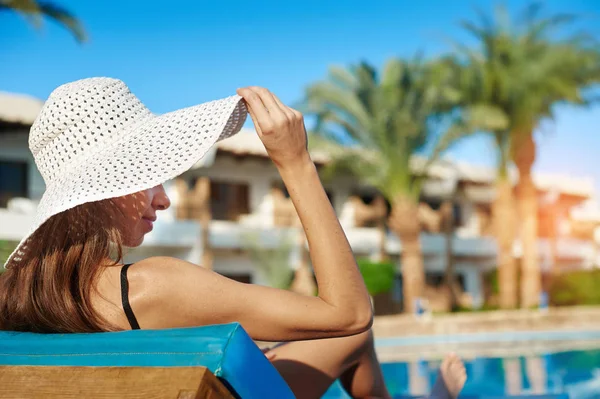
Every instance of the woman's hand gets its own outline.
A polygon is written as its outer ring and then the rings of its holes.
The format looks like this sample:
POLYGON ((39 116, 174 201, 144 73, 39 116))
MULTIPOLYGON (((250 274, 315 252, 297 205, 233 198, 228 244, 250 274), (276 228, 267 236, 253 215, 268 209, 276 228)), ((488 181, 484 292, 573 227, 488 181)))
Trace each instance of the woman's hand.
POLYGON ((272 160, 279 169, 283 169, 300 164, 310 159, 307 149, 307 137, 302 114, 298 111, 284 105, 275 95, 265 88, 251 86, 237 90, 238 94, 244 98, 258 134, 272 160))

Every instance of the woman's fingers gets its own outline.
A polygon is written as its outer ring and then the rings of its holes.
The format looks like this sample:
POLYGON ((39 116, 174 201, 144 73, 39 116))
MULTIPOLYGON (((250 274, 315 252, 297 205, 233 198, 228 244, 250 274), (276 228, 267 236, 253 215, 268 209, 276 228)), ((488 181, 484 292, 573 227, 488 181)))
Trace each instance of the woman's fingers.
POLYGON ((261 127, 262 132, 267 134, 271 133, 275 133, 275 130, 280 130, 288 124, 288 117, 275 101, 274 96, 270 91, 264 88, 252 86, 248 88, 256 93, 260 98, 266 109, 269 115, 270 119, 262 124, 261 127))
POLYGON ((246 100, 249 112, 254 122, 257 132, 269 155, 279 168, 287 163, 306 160, 306 134, 302 115, 298 112, 283 105, 279 99, 267 89, 252 86, 237 90, 238 94, 246 100))
POLYGON ((264 127, 272 124, 270 115, 265 106, 260 95, 255 91, 248 88, 242 88, 237 90, 237 93, 244 98, 248 106, 248 110, 254 123, 257 130, 260 133, 265 130, 264 127))
POLYGON ((254 115, 255 124, 262 134, 271 134, 288 124, 288 116, 282 111, 270 92, 264 88, 253 86, 238 90, 238 93, 246 100, 254 115))
POLYGON ((273 93, 271 93, 274 100, 282 111, 283 111, 290 120, 294 117, 294 114, 293 110, 289 107, 283 104, 277 96, 273 93))
POLYGON ((265 107, 271 116, 275 115, 284 109, 276 102, 274 94, 267 89, 260 87, 252 86, 248 88, 258 94, 262 101, 265 107))

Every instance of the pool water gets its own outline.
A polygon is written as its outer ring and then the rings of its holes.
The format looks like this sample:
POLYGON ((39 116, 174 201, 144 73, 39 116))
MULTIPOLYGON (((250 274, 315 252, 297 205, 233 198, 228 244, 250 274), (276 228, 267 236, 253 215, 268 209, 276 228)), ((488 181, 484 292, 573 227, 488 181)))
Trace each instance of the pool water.
MULTIPOLYGON (((540 356, 505 358, 479 358, 465 362, 468 378, 462 395, 483 395, 556 394, 568 393, 570 399, 585 399, 600 398, 600 350, 589 350, 547 354, 540 356)), ((439 362, 420 361, 412 363, 384 363, 382 366, 386 384, 392 395, 419 395, 428 393, 436 377, 439 362)), ((326 394, 323 398, 349 398, 337 382, 326 394)))

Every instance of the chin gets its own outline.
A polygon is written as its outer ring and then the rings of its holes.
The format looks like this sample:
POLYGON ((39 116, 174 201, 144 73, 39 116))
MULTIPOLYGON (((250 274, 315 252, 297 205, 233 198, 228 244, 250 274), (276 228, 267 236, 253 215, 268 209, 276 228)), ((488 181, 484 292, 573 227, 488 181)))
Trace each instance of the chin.
POLYGON ((144 236, 141 237, 141 238, 134 240, 129 240, 125 242, 124 241, 124 245, 128 247, 133 248, 140 246, 143 242, 144 240, 144 236))

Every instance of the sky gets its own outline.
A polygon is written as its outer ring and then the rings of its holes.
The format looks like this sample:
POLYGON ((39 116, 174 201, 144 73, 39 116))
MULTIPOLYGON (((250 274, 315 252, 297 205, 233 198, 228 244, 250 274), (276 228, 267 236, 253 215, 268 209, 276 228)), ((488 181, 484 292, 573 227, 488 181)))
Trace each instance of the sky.
MULTIPOLYGON (((0 90, 27 94, 44 99, 60 84, 86 77, 107 76, 122 79, 153 112, 161 113, 234 94, 236 88, 251 85, 266 86, 288 104, 298 103, 308 85, 325 77, 330 65, 348 66, 364 60, 379 67, 392 56, 411 57, 421 50, 427 57, 451 51, 448 38, 470 45, 474 40, 460 28, 459 21, 476 19, 475 6, 489 12, 497 2, 470 0, 331 1, 327 0, 293 1, 270 0, 240 1, 183 0, 170 2, 145 0, 56 0, 81 20, 89 36, 89 42, 79 45, 66 30, 49 20, 38 30, 20 16, 10 13, 0 13, 0 90)), ((535 171, 595 178, 597 191, 600 195, 600 106, 582 109, 561 105, 556 108, 556 119, 535 134, 539 148, 535 171)), ((571 12, 583 15, 576 27, 587 30, 600 38, 600 0, 548 0, 544 2, 546 12, 571 12)), ((492 143, 484 135, 460 142, 446 154, 452 158, 483 166, 493 166, 495 161, 492 143)), ((512 12, 520 10, 525 1, 505 1, 512 12)))

